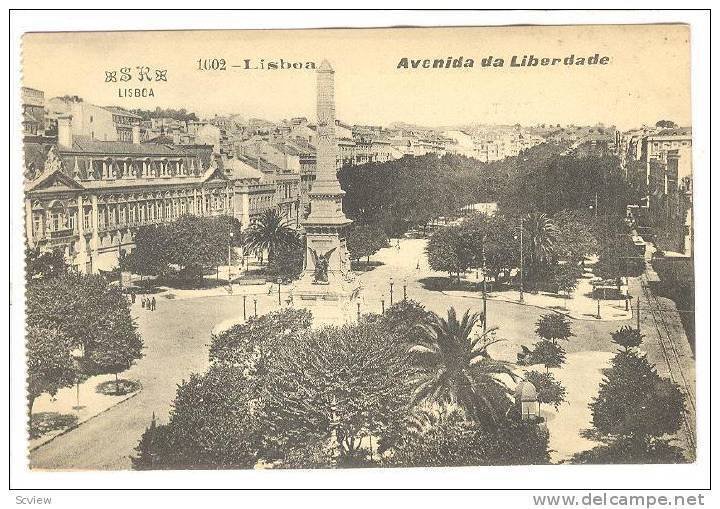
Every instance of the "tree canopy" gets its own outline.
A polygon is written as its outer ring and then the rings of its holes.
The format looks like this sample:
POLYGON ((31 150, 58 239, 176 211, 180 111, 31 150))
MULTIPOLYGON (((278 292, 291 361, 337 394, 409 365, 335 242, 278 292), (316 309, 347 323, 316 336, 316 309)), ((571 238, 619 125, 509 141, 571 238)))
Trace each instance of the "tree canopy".
POLYGON ((27 287, 26 317, 28 326, 55 331, 70 342, 72 349, 79 348, 82 352, 81 371, 87 375, 116 373, 125 369, 142 356, 143 342, 131 317, 128 303, 120 288, 111 286, 101 276, 68 273, 51 279, 34 282, 27 287))

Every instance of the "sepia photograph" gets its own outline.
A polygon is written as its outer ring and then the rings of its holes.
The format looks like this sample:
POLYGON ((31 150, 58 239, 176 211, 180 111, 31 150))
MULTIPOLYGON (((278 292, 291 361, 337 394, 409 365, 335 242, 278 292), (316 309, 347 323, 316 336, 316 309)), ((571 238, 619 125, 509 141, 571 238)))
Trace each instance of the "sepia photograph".
POLYGON ((544 467, 694 464, 699 456, 696 367, 694 155, 690 24, 664 23, 282 29, 31 31, 22 34, 20 79, 22 162, 22 227, 15 233, 24 250, 24 271, 14 266, 10 278, 24 289, 22 337, 13 338, 24 369, 24 388, 26 468, 32 473, 112 471, 257 470, 393 469, 421 470, 430 467, 544 467))

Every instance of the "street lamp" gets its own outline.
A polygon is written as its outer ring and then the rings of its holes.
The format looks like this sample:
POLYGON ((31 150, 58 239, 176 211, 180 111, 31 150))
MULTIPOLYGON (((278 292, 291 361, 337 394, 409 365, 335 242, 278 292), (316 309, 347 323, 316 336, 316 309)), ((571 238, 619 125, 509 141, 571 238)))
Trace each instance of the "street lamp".
MULTIPOLYGON (((523 282, 523 266, 524 262, 523 247, 523 222, 524 220, 522 216, 520 219, 519 232, 520 254, 519 282, 520 283, 519 290, 520 294, 519 297, 519 301, 523 302, 524 298, 523 293, 524 293, 523 282)), ((517 240, 518 236, 515 237, 517 240)))
POLYGON ((231 251, 234 234, 232 231, 229 233, 228 252, 228 281, 230 285, 232 285, 231 268, 230 270, 231 262, 231 251))
POLYGON ((255 298, 253 299, 254 303, 254 316, 257 317, 257 298, 255 298))
POLYGON ((84 347, 85 346, 81 345, 76 348, 70 352, 70 354, 73 360, 74 368, 76 372, 76 405, 72 407, 73 410, 78 411, 86 407, 80 405, 80 395, 79 391, 80 377, 81 367, 85 352, 84 351, 84 347))
POLYGON ((403 301, 406 301, 407 299, 407 279, 404 279, 403 282, 403 301))
POLYGON ((281 289, 282 279, 280 278, 277 279, 278 289, 278 305, 281 306, 281 289))
POLYGON ((358 322, 360 321, 361 317, 361 305, 359 301, 357 303, 357 318, 358 322))
POLYGON ((247 296, 245 295, 243 295, 243 320, 245 321, 247 320, 246 311, 246 300, 247 296))
POLYGON ((389 280, 390 294, 390 304, 392 307, 393 303, 393 290, 394 282, 392 277, 391 276, 389 280))

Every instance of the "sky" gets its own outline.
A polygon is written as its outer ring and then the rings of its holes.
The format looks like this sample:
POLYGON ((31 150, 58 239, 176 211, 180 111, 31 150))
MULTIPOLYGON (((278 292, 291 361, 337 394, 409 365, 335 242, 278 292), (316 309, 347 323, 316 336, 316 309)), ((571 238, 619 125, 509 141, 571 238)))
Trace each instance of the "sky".
POLYGON ((684 25, 588 25, 584 26, 543 26, 365 29, 32 33, 23 36, 23 85, 44 90, 46 99, 60 95, 77 95, 91 103, 129 108, 183 107, 202 116, 237 114, 275 121, 296 116, 315 117, 315 75, 313 69, 243 69, 245 58, 254 66, 259 66, 261 61, 316 62, 327 59, 336 71, 336 116, 347 123, 385 125, 399 121, 430 126, 452 126, 472 123, 533 125, 541 123, 592 124, 600 122, 626 129, 666 119, 690 126, 690 29, 684 25), (511 56, 533 55, 538 58, 586 57, 597 54, 608 57, 607 65, 510 67, 511 56), (136 74, 126 83, 104 81, 107 72, 129 67, 137 74, 136 65, 167 71, 167 81, 138 83, 136 74), (447 58, 473 58, 474 68, 397 68, 402 58, 415 60, 447 58), (198 70, 198 60, 225 59, 226 70, 198 70), (154 97, 125 97, 124 88, 152 87, 154 97), (480 67, 481 58, 504 58, 504 67, 480 67))

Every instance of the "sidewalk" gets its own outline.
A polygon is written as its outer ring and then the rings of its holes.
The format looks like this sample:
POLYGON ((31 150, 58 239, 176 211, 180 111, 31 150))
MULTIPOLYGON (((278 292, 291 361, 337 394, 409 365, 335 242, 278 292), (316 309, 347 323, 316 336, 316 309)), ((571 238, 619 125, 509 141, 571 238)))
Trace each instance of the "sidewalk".
POLYGON ((640 297, 640 330, 644 337, 640 349, 645 352, 649 361, 654 364, 659 375, 670 379, 679 385, 686 398, 686 409, 684 422, 677 434, 678 445, 684 448, 693 460, 696 453, 696 386, 695 359, 674 301, 654 295, 651 288, 647 283, 648 274, 652 278, 654 274, 651 267, 639 278, 630 278, 630 293, 634 300, 640 297))
POLYGON ((69 427, 51 431, 39 437, 29 440, 28 445, 30 451, 34 450, 117 405, 139 394, 142 390, 142 385, 137 391, 118 396, 106 395, 96 392, 96 387, 101 383, 115 380, 115 375, 98 375, 90 378, 79 385, 79 402, 81 409, 74 408, 78 403, 78 394, 76 386, 68 387, 59 390, 54 398, 45 392, 36 399, 33 406, 33 415, 45 412, 52 412, 64 415, 73 415, 77 417, 77 422, 69 427))
MULTIPOLYGON (((487 299, 509 302, 546 309, 560 313, 574 319, 581 320, 619 321, 631 319, 633 315, 632 307, 625 311, 625 300, 600 300, 600 318, 598 318, 598 300, 591 297, 593 289, 590 274, 586 273, 582 278, 578 280, 578 285, 569 298, 560 295, 544 292, 532 293, 527 291, 523 293, 523 301, 520 303, 520 293, 516 290, 509 290, 501 292, 487 292, 487 299)), ((474 292, 446 290, 441 293, 451 296, 456 296, 482 300, 482 292, 474 292)))

